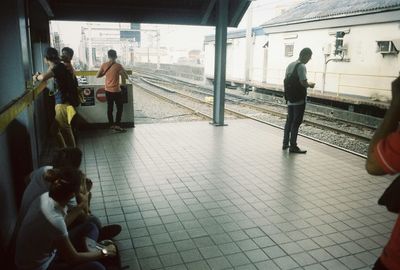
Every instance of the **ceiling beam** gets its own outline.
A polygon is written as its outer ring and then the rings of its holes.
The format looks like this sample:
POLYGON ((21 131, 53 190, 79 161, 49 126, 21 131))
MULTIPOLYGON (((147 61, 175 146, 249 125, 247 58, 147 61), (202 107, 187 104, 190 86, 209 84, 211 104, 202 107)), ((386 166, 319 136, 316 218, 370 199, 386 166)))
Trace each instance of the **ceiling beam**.
POLYGON ((235 10, 235 12, 231 18, 229 25, 233 26, 237 26, 252 1, 255 1, 253 0, 238 0, 239 4, 237 6, 235 10))
POLYGON ((204 14, 201 21, 201 25, 205 25, 209 19, 210 16, 214 8, 216 1, 217 0, 210 0, 207 5, 206 1, 203 7, 203 14, 204 14))
POLYGON ((38 0, 38 1, 47 15, 47 16, 51 18, 54 17, 54 14, 47 0, 38 0))

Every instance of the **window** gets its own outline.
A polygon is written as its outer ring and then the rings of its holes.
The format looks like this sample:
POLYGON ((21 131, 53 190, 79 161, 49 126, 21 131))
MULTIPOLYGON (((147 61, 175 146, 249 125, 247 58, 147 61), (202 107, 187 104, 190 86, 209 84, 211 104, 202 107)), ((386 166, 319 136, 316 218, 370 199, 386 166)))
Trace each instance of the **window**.
POLYGON ((292 57, 293 55, 294 48, 294 44, 285 44, 285 57, 292 57))

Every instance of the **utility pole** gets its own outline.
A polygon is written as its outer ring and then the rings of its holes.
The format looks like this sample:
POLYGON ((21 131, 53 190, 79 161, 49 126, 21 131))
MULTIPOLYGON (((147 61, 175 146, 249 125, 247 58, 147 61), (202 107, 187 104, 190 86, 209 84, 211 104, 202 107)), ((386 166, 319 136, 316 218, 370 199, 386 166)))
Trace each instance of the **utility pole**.
POLYGON ((93 67, 93 63, 92 46, 92 26, 90 22, 89 24, 89 53, 89 68, 87 69, 91 70, 93 67))
POLYGON ((157 27, 157 33, 156 31, 157 35, 156 33, 157 37, 156 41, 157 53, 157 70, 161 69, 160 68, 160 32, 158 26, 157 27))
POLYGON ((245 84, 247 84, 250 80, 250 68, 251 64, 252 38, 252 21, 253 11, 253 7, 252 3, 248 10, 247 14, 247 18, 246 37, 246 52, 245 71, 245 84))

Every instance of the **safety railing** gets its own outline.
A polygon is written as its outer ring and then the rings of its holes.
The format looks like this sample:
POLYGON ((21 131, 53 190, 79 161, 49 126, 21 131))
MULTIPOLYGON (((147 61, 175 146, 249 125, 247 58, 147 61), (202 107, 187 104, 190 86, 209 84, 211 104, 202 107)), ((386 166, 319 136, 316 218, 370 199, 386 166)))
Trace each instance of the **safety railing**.
MULTIPOLYGON (((23 94, 19 97, 11 101, 6 105, 0 109, 0 134, 4 132, 9 124, 15 119, 17 118, 19 114, 25 110, 29 106, 30 106, 37 97, 47 86, 47 82, 42 82, 35 87, 29 86, 23 94)), ((95 71, 76 71, 76 76, 95 76, 97 72, 95 71)), ((127 70, 128 75, 132 75, 132 71, 127 70)), ((125 83, 124 78, 122 83, 125 83)))
POLYGON ((20 113, 26 109, 47 86, 47 82, 42 82, 34 88, 29 86, 24 93, 19 97, 13 100, 3 107, 0 111, 0 134, 4 132, 8 125, 16 118, 17 118, 20 113))

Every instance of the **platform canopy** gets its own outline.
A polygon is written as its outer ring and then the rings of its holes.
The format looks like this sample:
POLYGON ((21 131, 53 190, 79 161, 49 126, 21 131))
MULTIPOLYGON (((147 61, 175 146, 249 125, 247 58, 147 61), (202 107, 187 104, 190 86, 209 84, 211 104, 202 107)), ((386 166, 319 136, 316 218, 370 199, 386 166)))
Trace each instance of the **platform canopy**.
MULTIPOLYGON (((49 19, 56 20, 104 21, 117 22, 151 23, 164 24, 174 24, 216 26, 216 5, 218 0, 38 0, 47 12, 49 19)), ((228 17, 228 27, 236 27, 240 21, 252 0, 229 0, 228 17)))

